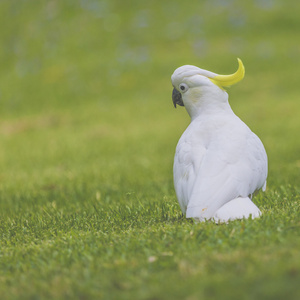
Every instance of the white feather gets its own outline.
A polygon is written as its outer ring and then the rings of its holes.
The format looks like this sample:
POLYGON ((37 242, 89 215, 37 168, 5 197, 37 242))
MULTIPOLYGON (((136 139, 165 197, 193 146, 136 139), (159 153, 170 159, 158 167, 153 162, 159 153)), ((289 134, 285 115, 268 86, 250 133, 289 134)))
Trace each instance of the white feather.
MULTIPOLYGON (((181 209, 187 218, 193 218, 197 220, 215 219, 224 222, 231 220, 251 216, 258 217, 261 213, 248 197, 258 190, 265 187, 267 175, 267 156, 263 145, 259 138, 234 114, 229 105, 227 93, 209 81, 203 75, 195 75, 182 77, 184 67, 180 67, 180 74, 173 73, 172 82, 175 88, 183 82, 189 85, 189 91, 182 94, 183 103, 191 117, 191 123, 181 137, 176 148, 173 171, 174 171, 174 186, 181 209)), ((191 66, 188 66, 189 75, 191 66)))
POLYGON ((251 217, 253 219, 258 217, 262 214, 261 213, 257 206, 247 197, 243 198, 242 197, 238 197, 238 198, 232 200, 228 202, 224 205, 214 214, 213 218, 216 223, 226 223, 229 221, 237 219, 247 218, 251 217))

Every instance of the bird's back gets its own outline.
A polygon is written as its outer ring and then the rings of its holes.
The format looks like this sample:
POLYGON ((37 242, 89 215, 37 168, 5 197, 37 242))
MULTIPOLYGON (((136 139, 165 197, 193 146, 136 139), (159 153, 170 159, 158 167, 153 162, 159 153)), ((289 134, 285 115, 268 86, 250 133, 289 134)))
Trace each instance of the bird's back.
POLYGON ((196 213, 200 219, 210 218, 218 208, 236 197, 246 197, 264 186, 267 175, 267 156, 263 145, 259 138, 236 116, 232 113, 227 115, 209 116, 205 115, 193 120, 180 139, 177 146, 174 162, 174 183, 176 192, 182 211, 191 217, 196 213))

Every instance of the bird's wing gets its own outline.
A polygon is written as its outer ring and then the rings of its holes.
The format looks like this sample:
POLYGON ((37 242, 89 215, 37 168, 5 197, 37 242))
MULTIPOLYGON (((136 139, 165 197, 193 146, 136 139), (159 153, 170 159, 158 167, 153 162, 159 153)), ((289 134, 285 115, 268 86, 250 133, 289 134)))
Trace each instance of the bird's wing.
POLYGON ((177 144, 173 168, 174 181, 174 185, 179 204, 183 213, 185 214, 196 180, 198 171, 200 166, 204 156, 205 158, 206 148, 201 145, 194 147, 186 140, 184 134, 177 144))
POLYGON ((223 130, 218 137, 214 139, 202 157, 200 167, 194 171, 194 184, 190 184, 192 188, 189 198, 186 217, 196 217, 200 219, 208 219, 214 214, 216 210, 229 201, 239 196, 246 197, 264 185, 267 174, 267 157, 263 145, 257 136, 251 132, 248 126, 244 125, 232 132, 227 130, 223 130))

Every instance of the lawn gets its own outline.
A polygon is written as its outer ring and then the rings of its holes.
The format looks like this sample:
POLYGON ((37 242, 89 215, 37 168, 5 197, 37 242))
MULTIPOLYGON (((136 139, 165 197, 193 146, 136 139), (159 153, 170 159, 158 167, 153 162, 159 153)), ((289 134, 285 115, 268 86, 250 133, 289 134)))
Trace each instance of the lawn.
POLYGON ((40 1, 2 0, 0 4, 0 115, 0 299, 142 299, 153 300, 176 299, 264 299, 300 300, 300 138, 300 88, 299 3, 291 0, 237 1, 128 1, 64 0, 40 1), (220 74, 233 73, 237 67, 237 56, 243 60, 246 70, 245 80, 228 90, 231 106, 236 113, 262 140, 268 153, 269 167, 267 191, 256 196, 254 200, 264 214, 260 219, 235 221, 225 225, 217 225, 211 222, 196 224, 182 216, 173 188, 172 167, 175 148, 179 138, 190 121, 183 107, 174 109, 171 98, 172 88, 170 76, 182 64, 193 64, 220 74))

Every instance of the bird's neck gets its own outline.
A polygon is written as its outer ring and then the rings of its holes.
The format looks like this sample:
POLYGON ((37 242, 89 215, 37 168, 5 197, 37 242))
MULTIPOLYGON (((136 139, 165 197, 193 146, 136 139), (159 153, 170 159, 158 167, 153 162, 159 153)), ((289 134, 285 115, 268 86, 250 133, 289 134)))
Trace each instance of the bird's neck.
POLYGON ((221 93, 209 94, 205 94, 201 95, 201 97, 194 101, 190 101, 187 105, 185 103, 185 107, 187 111, 191 118, 191 121, 199 117, 204 116, 214 115, 215 116, 219 114, 223 115, 226 114, 233 114, 233 112, 229 104, 228 99, 228 95, 225 91, 221 91, 221 93))

